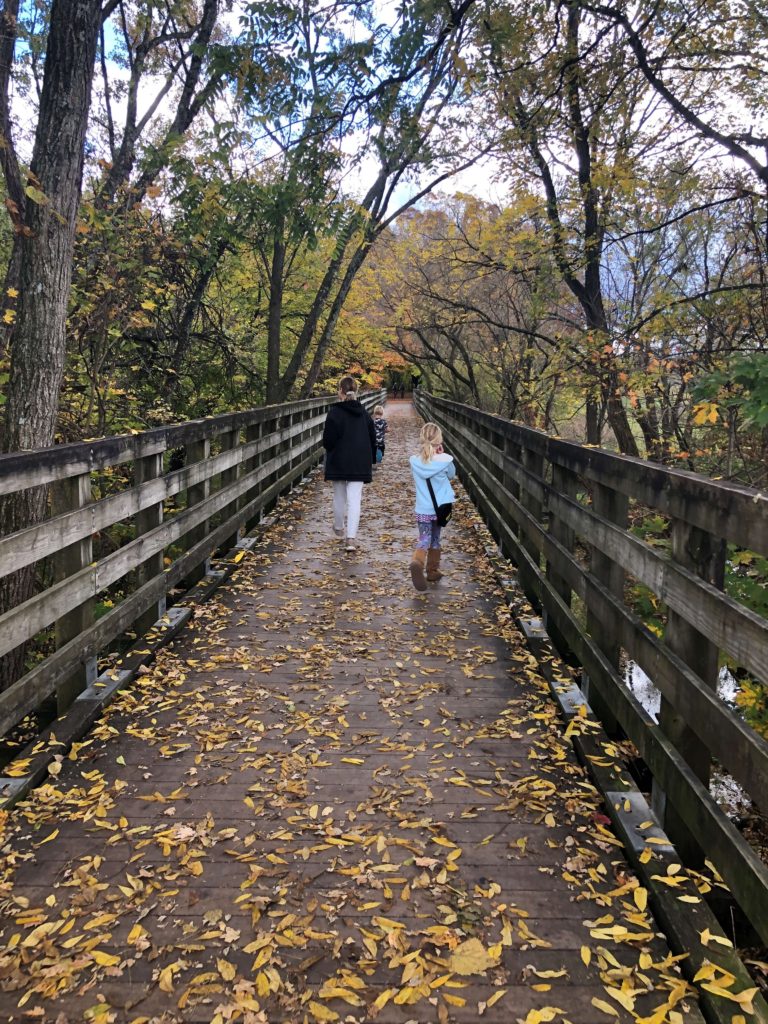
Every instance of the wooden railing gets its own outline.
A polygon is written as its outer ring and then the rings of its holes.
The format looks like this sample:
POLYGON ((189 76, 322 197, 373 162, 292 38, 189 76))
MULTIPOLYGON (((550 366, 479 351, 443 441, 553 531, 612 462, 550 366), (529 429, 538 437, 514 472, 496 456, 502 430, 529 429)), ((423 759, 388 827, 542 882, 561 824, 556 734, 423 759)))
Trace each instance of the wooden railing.
POLYGON ((717 695, 717 681, 722 655, 735 672, 743 671, 764 687, 768 684, 768 621, 722 591, 725 560, 742 552, 768 555, 768 494, 559 439, 454 402, 417 392, 414 400, 421 415, 441 425, 448 450, 455 454, 462 479, 506 557, 516 563, 520 585, 543 618, 548 632, 563 655, 583 667, 582 684, 594 709, 610 733, 619 726, 632 741, 653 776, 654 806, 684 859, 694 864, 704 850, 763 940, 768 943, 768 868, 709 793, 710 766, 715 758, 764 812, 768 812, 768 743, 717 695), (637 699, 622 677, 626 658, 636 662, 662 694, 658 722, 637 699), (639 583, 654 595, 664 621, 663 636, 648 629, 633 608, 626 589, 639 583), (660 518, 666 543, 663 548, 646 542, 628 528, 651 509, 660 518))
MULTIPOLYGON (((33 596, 0 614, 0 657, 24 646, 38 661, 0 695, 0 736, 52 698, 60 715, 96 676, 98 659, 116 639, 127 633, 140 636, 165 614, 168 592, 202 577, 211 554, 233 547, 259 514, 312 468, 320 458, 322 428, 328 408, 335 399, 319 398, 213 417, 138 433, 0 457, 0 495, 42 487, 50 488, 49 519, 0 538, 0 578, 32 568, 44 584, 33 596)), ((378 390, 361 398, 369 409, 385 396, 378 390)))

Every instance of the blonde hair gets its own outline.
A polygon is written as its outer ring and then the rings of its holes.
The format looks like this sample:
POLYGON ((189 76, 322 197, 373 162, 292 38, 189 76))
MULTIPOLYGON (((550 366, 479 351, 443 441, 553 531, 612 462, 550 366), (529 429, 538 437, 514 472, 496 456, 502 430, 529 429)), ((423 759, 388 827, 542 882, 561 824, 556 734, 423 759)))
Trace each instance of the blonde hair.
POLYGON ((429 463, 436 453, 436 448, 442 444, 443 439, 441 430, 437 424, 432 422, 427 422, 422 428, 420 434, 420 444, 421 442, 420 454, 422 461, 429 463))
POLYGON ((384 407, 381 405, 377 405, 373 412, 374 416, 379 416, 384 417, 384 407))
POLYGON ((345 399, 351 397, 356 397, 358 389, 358 385, 355 379, 349 375, 345 375, 340 379, 338 388, 340 393, 344 395, 345 399))

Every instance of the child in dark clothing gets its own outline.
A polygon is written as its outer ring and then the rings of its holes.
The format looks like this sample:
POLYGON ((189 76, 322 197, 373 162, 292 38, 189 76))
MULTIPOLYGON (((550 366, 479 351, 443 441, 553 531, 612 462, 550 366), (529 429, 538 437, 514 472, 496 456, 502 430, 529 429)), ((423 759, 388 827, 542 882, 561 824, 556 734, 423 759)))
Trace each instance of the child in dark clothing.
POLYGON ((388 431, 388 423, 384 416, 384 410, 383 406, 379 405, 374 408, 373 419, 376 438, 376 462, 379 463, 383 461, 386 444, 386 435, 388 431))

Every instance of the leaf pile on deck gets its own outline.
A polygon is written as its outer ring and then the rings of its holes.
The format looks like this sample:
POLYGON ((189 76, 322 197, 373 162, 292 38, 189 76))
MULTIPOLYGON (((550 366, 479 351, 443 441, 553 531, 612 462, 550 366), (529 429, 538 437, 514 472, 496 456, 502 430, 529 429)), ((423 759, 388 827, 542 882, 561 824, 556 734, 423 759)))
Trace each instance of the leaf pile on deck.
POLYGON ((90 735, 56 763, 51 777, 4 822, 0 1008, 15 1019, 100 1022, 259 1021, 557 1021, 636 1020, 647 1024, 682 1023, 692 997, 646 908, 646 895, 628 869, 593 790, 575 761, 546 689, 488 578, 481 530, 468 512, 452 532, 448 576, 438 591, 414 599, 402 574, 410 528, 392 444, 368 501, 377 553, 350 570, 320 520, 314 488, 291 505, 291 517, 272 529, 273 546, 246 558, 233 590, 200 611, 192 628, 129 690, 122 693, 90 735))

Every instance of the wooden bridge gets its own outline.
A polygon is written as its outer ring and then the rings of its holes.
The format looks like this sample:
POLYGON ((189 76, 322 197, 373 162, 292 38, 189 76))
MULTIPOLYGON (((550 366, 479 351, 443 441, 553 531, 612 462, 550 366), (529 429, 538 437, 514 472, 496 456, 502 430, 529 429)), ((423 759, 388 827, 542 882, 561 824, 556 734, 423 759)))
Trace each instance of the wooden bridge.
POLYGON ((766 498, 754 491, 568 443, 430 395, 415 396, 418 412, 441 423, 467 489, 446 535, 445 578, 424 595, 414 593, 406 570, 413 530, 406 456, 415 448, 419 420, 410 403, 389 403, 390 435, 386 458, 365 494, 360 551, 350 558, 332 535, 329 494, 315 472, 326 399, 269 407, 119 438, 0 458, 0 491, 51 488, 50 519, 0 541, 0 576, 35 569, 37 591, 0 617, 0 654, 11 656, 26 644, 25 672, 0 698, 3 733, 0 1020, 137 1024, 336 1021, 425 1022, 768 1022, 768 1006, 733 948, 740 935, 768 945, 768 869, 710 795, 707 782, 713 758, 767 811, 768 747, 715 692, 719 657, 768 684, 768 625, 722 590, 724 560, 740 550, 768 554, 766 498), (658 723, 635 700, 620 674, 626 656, 643 667, 664 696, 658 723), (628 578, 655 593, 667 616, 663 639, 646 629, 624 598, 628 578), (636 512, 650 508, 666 523, 669 550, 651 546, 628 529, 636 512))

